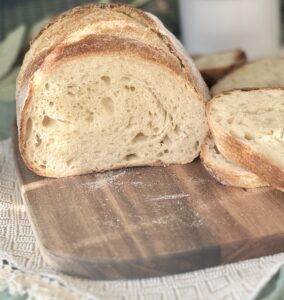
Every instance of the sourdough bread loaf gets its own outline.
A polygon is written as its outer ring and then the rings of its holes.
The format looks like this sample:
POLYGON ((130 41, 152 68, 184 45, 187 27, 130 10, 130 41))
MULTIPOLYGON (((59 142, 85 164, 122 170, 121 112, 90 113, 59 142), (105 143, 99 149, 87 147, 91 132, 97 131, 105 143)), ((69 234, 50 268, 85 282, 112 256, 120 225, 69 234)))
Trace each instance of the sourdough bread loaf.
POLYGON ((242 168, 228 160, 221 154, 216 145, 212 137, 208 137, 205 141, 201 148, 200 157, 204 166, 210 174, 214 178, 221 183, 225 185, 244 188, 255 188, 268 186, 268 184, 262 180, 256 175, 242 168))
POLYGON ((230 73, 219 81, 213 86, 210 93, 214 96, 222 92, 231 90, 235 89, 250 88, 273 88, 284 87, 284 58, 275 58, 271 59, 267 59, 255 61, 244 65, 238 68, 230 73))
POLYGON ((17 117, 20 151, 27 166, 37 174, 50 177, 61 177, 132 166, 159 165, 175 163, 189 163, 199 154, 201 145, 207 135, 208 129, 205 113, 205 101, 210 98, 207 88, 194 64, 181 50, 181 46, 154 17, 136 9, 124 5, 112 4, 100 4, 98 5, 86 5, 75 8, 59 16, 44 28, 34 40, 26 56, 17 81, 17 117))
POLYGON ((200 55, 194 58, 194 61, 201 73, 205 81, 210 88, 213 85, 227 74, 237 68, 244 64, 247 60, 245 52, 239 49, 234 50, 222 52, 212 53, 213 54, 200 55))
POLYGON ((221 153, 229 160, 243 168, 257 175, 264 181, 272 186, 280 189, 284 189, 284 90, 280 89, 257 89, 253 90, 237 90, 221 94, 217 96, 209 103, 207 113, 209 126, 217 146, 221 153))

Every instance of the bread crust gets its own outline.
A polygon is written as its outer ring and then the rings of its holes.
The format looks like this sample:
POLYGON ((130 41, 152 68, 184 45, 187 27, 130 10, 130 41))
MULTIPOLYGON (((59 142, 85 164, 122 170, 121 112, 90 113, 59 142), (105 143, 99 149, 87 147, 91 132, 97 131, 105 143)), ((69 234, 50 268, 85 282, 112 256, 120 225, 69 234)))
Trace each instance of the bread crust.
POLYGON ((246 174, 229 170, 211 162, 207 155, 206 144, 211 137, 208 137, 205 141, 201 147, 200 157, 203 165, 210 175, 222 184, 225 185, 244 188, 253 188, 270 186, 254 174, 250 174, 248 171, 246 174))
MULTIPOLYGON (((25 58, 22 68, 17 80, 16 99, 17 97, 17 118, 20 152, 27 166, 33 171, 42 176, 46 176, 39 170, 34 168, 28 158, 25 148, 26 133, 25 125, 27 121, 27 110, 33 97, 33 80, 34 76, 37 71, 48 73, 59 64, 67 60, 77 59, 78 57, 85 56, 121 55, 129 57, 134 57, 148 62, 157 64, 171 72, 175 73, 176 78, 183 80, 190 90, 195 94, 197 99, 203 103, 210 97, 209 92, 198 71, 193 64, 189 64, 186 57, 180 51, 162 27, 157 22, 142 11, 120 4, 86 4, 72 9, 60 15, 52 20, 49 24, 44 27, 31 43, 31 47, 25 58), (57 24, 64 21, 68 23, 70 27, 70 31, 74 32, 73 25, 77 19, 100 9, 122 13, 133 18, 144 26, 149 28, 161 39, 161 47, 155 47, 139 39, 139 34, 136 39, 131 38, 119 37, 117 35, 103 34, 94 34, 86 35, 76 41, 64 41, 65 35, 60 32, 57 33, 56 44, 51 42, 51 46, 43 48, 39 42, 47 38, 48 32, 57 24)), ((161 165, 158 162, 153 165, 161 165)), ((93 172, 89 170, 85 173, 93 172)))
MULTIPOLYGON (((258 176, 273 187, 280 189, 284 189, 284 172, 279 167, 275 165, 262 155, 253 150, 252 148, 231 135, 225 133, 214 126, 210 117, 210 112, 214 103, 217 98, 222 97, 223 94, 219 94, 215 97, 207 104, 207 116, 210 129, 217 146, 220 152, 229 160, 230 160, 246 170, 250 171, 258 176)), ((263 89, 241 89, 242 91, 265 90, 273 90, 269 88, 263 89)), ((223 93, 228 95, 234 92, 234 90, 223 93)))
MULTIPOLYGON (((74 22, 85 15, 91 14, 93 11, 104 10, 112 12, 119 12, 131 18, 148 28, 160 38, 162 45, 167 47, 169 56, 173 56, 180 62, 180 75, 183 75, 191 84, 196 92, 197 96, 203 100, 209 100, 211 97, 208 89, 201 77, 199 72, 192 61, 181 48, 174 36, 168 31, 158 19, 153 16, 138 9, 122 4, 86 4, 71 9, 52 19, 50 23, 46 25, 34 39, 31 44, 31 47, 25 58, 22 68, 17 81, 17 95, 23 85, 26 77, 25 70, 31 68, 28 64, 34 64, 34 60, 38 60, 37 56, 43 57, 48 55, 58 44, 60 44, 65 37, 64 33, 58 32, 57 37, 59 36, 58 43, 47 49, 42 49, 41 45, 36 45, 39 46, 35 49, 34 44, 39 41, 40 38, 44 39, 49 29, 51 29, 53 25, 63 22, 65 20, 68 24, 64 24, 71 32, 74 31, 74 22), (34 57, 33 52, 36 52, 36 57, 34 57)), ((76 31, 80 28, 76 27, 76 31)), ((140 39, 138 35, 136 39, 140 39)))

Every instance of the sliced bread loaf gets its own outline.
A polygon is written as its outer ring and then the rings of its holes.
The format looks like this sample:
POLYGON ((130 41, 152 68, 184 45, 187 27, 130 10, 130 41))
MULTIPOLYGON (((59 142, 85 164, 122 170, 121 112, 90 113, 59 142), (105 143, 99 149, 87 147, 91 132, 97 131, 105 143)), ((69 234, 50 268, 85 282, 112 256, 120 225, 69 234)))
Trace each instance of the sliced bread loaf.
POLYGON ((153 165, 176 163, 189 163, 199 154, 201 145, 207 135, 208 129, 205 113, 205 102, 210 96, 205 84, 191 60, 180 50, 180 46, 159 22, 141 11, 123 5, 105 4, 83 6, 70 10, 57 18, 43 29, 35 39, 25 58, 17 83, 17 118, 19 134, 19 145, 22 156, 28 167, 39 175, 53 177, 61 177, 132 166, 153 165))
POLYGON ((284 58, 276 58, 270 59, 260 60, 244 65, 230 73, 214 85, 211 90, 211 94, 214 96, 224 91, 228 91, 233 89, 248 88, 271 88, 284 87, 284 58))
POLYGON ((255 174, 245 170, 237 165, 226 159, 220 152, 215 144, 213 137, 208 137, 205 141, 201 148, 200 157, 204 166, 208 171, 216 180, 225 185, 246 188, 254 188, 268 186, 268 184, 262 180, 255 174))
POLYGON ((228 51, 224 52, 219 52, 205 55, 201 55, 194 58, 194 61, 201 73, 204 79, 208 85, 210 87, 227 74, 236 68, 244 64, 247 60, 245 52, 241 50, 237 49, 237 50, 228 51))
POLYGON ((221 94, 215 97, 208 105, 207 115, 210 128, 218 148, 225 157, 243 168, 259 176, 260 178, 274 187, 284 189, 284 90, 280 89, 257 89, 255 90, 237 90, 221 94))

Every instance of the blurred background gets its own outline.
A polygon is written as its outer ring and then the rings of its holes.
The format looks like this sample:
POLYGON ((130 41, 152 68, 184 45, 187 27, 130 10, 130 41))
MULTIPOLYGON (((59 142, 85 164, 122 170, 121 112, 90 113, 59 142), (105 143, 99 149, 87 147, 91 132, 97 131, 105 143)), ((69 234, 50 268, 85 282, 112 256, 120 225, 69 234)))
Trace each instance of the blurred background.
POLYGON ((68 9, 81 4, 101 2, 106 3, 125 3, 142 9, 157 15, 171 32, 181 39, 187 50, 192 55, 199 55, 240 48, 246 52, 249 61, 263 57, 272 57, 278 55, 284 41, 284 20, 283 16, 284 8, 284 0, 123 0, 115 1, 55 0, 0 0, 0 139, 10 136, 10 122, 15 113, 14 93, 16 76, 30 41, 37 33, 43 25, 47 23, 52 17, 68 9))
MULTIPOLYGON (((247 12, 251 19, 250 27, 255 23, 256 10, 264 6, 263 10, 266 14, 265 18, 271 23, 276 20, 270 19, 269 10, 275 6, 279 6, 279 14, 283 15, 284 9, 284 0, 233 0, 228 1, 220 0, 132 0, 107 1, 77 0, 0 0, 0 40, 2 40, 8 32, 21 24, 25 24, 29 28, 36 22, 50 16, 56 15, 68 9, 81 4, 86 3, 104 2, 123 3, 138 7, 157 15, 162 20, 169 30, 173 32, 177 37, 181 38, 182 28, 181 24, 185 25, 189 18, 192 18, 192 14, 196 15, 199 17, 205 15, 205 19, 217 20, 212 28, 207 28, 214 30, 217 25, 218 21, 221 26, 228 27, 229 20, 236 15, 239 20, 239 26, 242 26, 244 11, 251 10, 247 12), (218 13, 221 9, 222 5, 227 11, 219 13, 227 14, 227 19, 222 22, 218 13), (237 5, 231 9, 227 7, 229 2, 237 5), (203 15, 197 14, 203 9, 203 15), (238 7, 243 10, 238 13, 238 7), (212 7, 217 6, 213 12, 212 7), (249 7, 246 3, 252 3, 249 7), (228 11, 232 13, 232 15, 228 15, 228 11), (181 16, 184 19, 181 21, 181 16)), ((284 32, 282 29, 281 38, 283 42, 284 39, 284 32)), ((204 23, 204 18, 199 21, 205 24, 201 27, 206 27, 206 23, 204 23)), ((284 19, 281 18, 282 27, 284 24, 284 19)), ((261 15, 262 19, 262 24, 266 22, 261 15)), ((197 21, 197 26, 201 29, 199 25, 197 21)), ((274 13, 273 17, 276 17, 274 13)))

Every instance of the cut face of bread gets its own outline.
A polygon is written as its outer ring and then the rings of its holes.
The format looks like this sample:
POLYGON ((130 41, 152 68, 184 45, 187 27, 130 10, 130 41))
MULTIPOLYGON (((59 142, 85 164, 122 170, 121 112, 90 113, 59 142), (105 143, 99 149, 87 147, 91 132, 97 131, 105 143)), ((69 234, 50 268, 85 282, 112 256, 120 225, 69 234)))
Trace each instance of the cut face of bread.
POLYGON ((246 54, 241 50, 234 50, 232 51, 220 52, 209 54, 198 56, 194 59, 195 64, 200 71, 204 79, 209 86, 211 86, 230 72, 234 69, 240 66, 246 62, 246 54))
POLYGON ((181 45, 173 39, 160 22, 139 10, 118 4, 83 5, 66 12, 45 27, 34 40, 26 56, 17 81, 17 119, 19 135, 19 145, 22 156, 28 167, 39 175, 51 177, 61 177, 132 166, 157 165, 176 163, 189 163, 199 154, 201 145, 207 135, 208 129, 205 112, 205 101, 210 97, 204 81, 190 58, 185 56, 181 45))
POLYGON ((228 74, 228 75, 219 81, 213 86, 210 93, 214 96, 224 91, 228 91, 233 89, 250 88, 273 88, 284 87, 284 58, 277 58, 273 59, 268 59, 256 61, 245 65, 228 74))
POLYGON ((215 97, 209 104, 207 113, 208 117, 209 125, 215 141, 221 153, 228 159, 247 170, 252 172, 271 185, 277 188, 284 188, 284 90, 280 89, 261 89, 246 91, 238 90, 225 93, 215 97))
POLYGON ((245 170, 232 162, 228 160, 221 154, 216 145, 212 137, 208 137, 202 146, 200 156, 203 164, 208 171, 216 180, 225 185, 246 188, 254 188, 268 186, 268 184, 262 180, 256 175, 250 172, 245 170))
POLYGON ((187 163, 193 160, 198 154, 199 148, 207 132, 207 127, 204 115, 204 104, 196 99, 186 84, 181 80, 177 80, 174 74, 165 69, 135 58, 116 56, 110 57, 84 57, 61 64, 53 68, 51 73, 38 72, 36 78, 32 101, 25 111, 23 140, 24 144, 24 156, 29 165, 39 174, 56 177, 87 173, 94 170, 99 171, 127 166, 149 165, 154 164, 187 163))

